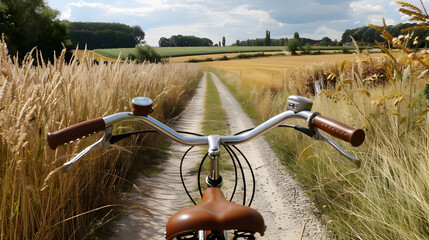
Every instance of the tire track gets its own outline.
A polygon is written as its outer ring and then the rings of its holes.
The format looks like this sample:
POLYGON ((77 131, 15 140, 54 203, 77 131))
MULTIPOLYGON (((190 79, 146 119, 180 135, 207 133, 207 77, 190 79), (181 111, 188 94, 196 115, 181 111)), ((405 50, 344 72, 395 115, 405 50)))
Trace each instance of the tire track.
MULTIPOLYGON (((123 198, 126 205, 138 205, 150 211, 155 217, 152 218, 138 210, 130 210, 124 213, 119 219, 112 222, 109 229, 112 233, 111 240, 120 239, 164 239, 165 228, 168 220, 174 213, 190 205, 190 201, 182 187, 179 170, 181 160, 173 156, 169 156, 159 167, 166 169, 160 173, 148 177, 141 174, 133 181, 143 193, 143 195, 134 189, 130 192, 123 192, 123 198)), ((206 89, 206 75, 205 72, 195 92, 192 104, 189 109, 176 120, 172 128, 178 130, 199 133, 201 132, 201 125, 203 118, 205 93, 206 89)), ((188 155, 184 164, 184 177, 195 183, 195 177, 189 174, 189 169, 195 166, 195 164, 201 160, 201 152, 195 147, 188 155)), ((170 151, 180 156, 190 147, 175 142, 171 142, 170 151)), ((186 185, 191 189, 193 183, 186 185)))

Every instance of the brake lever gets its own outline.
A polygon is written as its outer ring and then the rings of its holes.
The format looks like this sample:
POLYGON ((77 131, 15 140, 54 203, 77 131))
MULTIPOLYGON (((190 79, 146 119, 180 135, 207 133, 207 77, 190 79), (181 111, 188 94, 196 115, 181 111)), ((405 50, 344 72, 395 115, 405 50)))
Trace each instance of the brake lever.
POLYGON ((350 160, 352 162, 359 168, 361 164, 361 160, 352 156, 337 144, 333 141, 322 134, 317 128, 313 128, 314 133, 315 134, 311 137, 317 140, 320 140, 328 143, 332 146, 344 156, 350 160))
POLYGON ((63 168, 64 166, 66 169, 71 166, 88 153, 98 148, 102 147, 106 147, 110 145, 111 145, 110 140, 112 137, 113 126, 107 126, 105 130, 104 135, 103 137, 93 144, 89 146, 82 151, 72 159, 69 161, 63 164, 63 168))

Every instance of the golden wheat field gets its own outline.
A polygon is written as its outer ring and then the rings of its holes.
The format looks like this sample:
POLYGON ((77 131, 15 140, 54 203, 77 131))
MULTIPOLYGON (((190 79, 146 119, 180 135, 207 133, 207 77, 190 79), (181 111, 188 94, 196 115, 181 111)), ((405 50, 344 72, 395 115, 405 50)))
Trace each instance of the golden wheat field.
POLYGON ((116 59, 107 57, 99 54, 92 50, 75 50, 74 53, 76 55, 77 59, 82 58, 85 56, 95 60, 99 62, 110 62, 114 63, 118 60, 116 59))
POLYGON ((283 82, 287 71, 294 71, 291 69, 301 66, 322 65, 335 62, 340 62, 344 60, 356 58, 356 55, 350 54, 329 54, 325 55, 313 55, 291 56, 276 56, 261 58, 238 60, 225 61, 207 62, 200 63, 203 67, 210 68, 214 68, 239 75, 243 82, 247 81, 272 89, 279 89, 283 87, 283 82))
POLYGON ((100 135, 92 136, 78 142, 52 150, 47 147, 45 136, 47 132, 54 131, 85 120, 104 116, 118 112, 130 110, 130 100, 136 96, 146 96, 154 99, 155 109, 153 115, 162 122, 176 114, 194 87, 201 74, 201 67, 196 64, 160 64, 108 63, 96 65, 88 52, 83 52, 78 61, 75 57, 69 64, 64 61, 65 51, 53 62, 44 62, 36 52, 29 53, 23 62, 12 60, 7 54, 7 45, 0 41, 0 239, 80 239, 90 236, 94 230, 110 217, 113 209, 127 207, 114 204, 112 200, 125 179, 136 151, 142 143, 156 146, 157 140, 135 139, 110 148, 92 153, 69 171, 54 171, 75 154, 96 140, 100 135))

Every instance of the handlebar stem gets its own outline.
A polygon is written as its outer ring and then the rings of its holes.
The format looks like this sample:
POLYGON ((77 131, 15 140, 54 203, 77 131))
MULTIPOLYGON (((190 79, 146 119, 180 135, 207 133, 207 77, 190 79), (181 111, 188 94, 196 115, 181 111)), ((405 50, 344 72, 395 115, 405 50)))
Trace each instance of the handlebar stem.
POLYGON ((219 135, 209 135, 208 138, 208 144, 209 148, 208 150, 208 154, 210 158, 210 176, 209 174, 210 181, 206 182, 210 185, 211 182, 216 182, 218 181, 220 177, 219 168, 220 150, 221 138, 219 135))

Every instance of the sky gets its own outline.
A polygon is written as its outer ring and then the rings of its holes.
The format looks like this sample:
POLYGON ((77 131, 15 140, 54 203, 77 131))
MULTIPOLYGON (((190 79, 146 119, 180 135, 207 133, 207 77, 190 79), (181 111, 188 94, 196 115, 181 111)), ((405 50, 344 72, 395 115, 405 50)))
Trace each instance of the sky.
MULTIPOLYGON (((270 31, 272 39, 277 38, 291 38, 297 31, 301 37, 320 39, 326 36, 334 40, 340 40, 344 30, 364 26, 369 23, 382 25, 382 16, 388 25, 405 22, 408 18, 398 11, 399 5, 395 4, 390 0, 234 0, 96 0, 47 0, 49 7, 61 11, 61 20, 92 22, 109 22, 122 23, 132 26, 139 25, 146 34, 145 41, 152 46, 157 46, 160 38, 179 34, 210 38, 216 44, 225 36, 227 45, 234 43, 238 40, 264 38, 266 30, 270 31)), ((402 0, 420 7, 420 0, 402 0)), ((423 0, 424 4, 429 6, 429 0, 423 0)))

